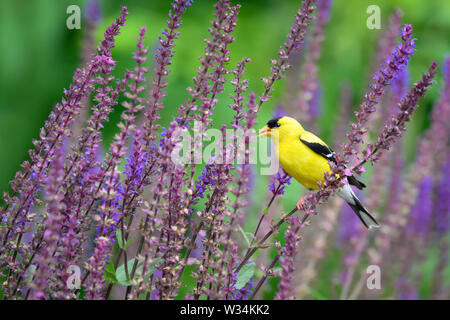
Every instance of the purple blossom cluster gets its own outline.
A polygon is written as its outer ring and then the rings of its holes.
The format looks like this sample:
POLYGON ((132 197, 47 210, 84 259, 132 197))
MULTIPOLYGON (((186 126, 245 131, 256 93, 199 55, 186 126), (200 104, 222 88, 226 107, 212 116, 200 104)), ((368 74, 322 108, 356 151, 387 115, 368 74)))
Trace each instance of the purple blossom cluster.
POLYGON ((291 179, 293 178, 282 169, 280 169, 277 173, 276 175, 271 178, 272 182, 269 185, 269 189, 272 193, 274 196, 279 195, 283 195, 286 186, 291 184, 291 179))
POLYGON ((294 289, 292 284, 292 280, 295 269, 295 259, 297 252, 299 244, 302 238, 299 232, 300 226, 301 228, 301 223, 298 218, 294 217, 288 221, 289 224, 286 231, 286 243, 282 248, 280 254, 281 275, 280 276, 279 290, 277 294, 276 299, 281 300, 286 300, 294 298, 294 289))
POLYGON ((313 28, 311 32, 311 36, 307 45, 307 53, 306 60, 302 69, 299 86, 301 90, 298 93, 298 98, 294 106, 300 110, 297 117, 300 122, 311 127, 320 114, 320 104, 321 89, 320 82, 318 78, 318 64, 321 54, 321 45, 324 39, 324 30, 329 19, 332 0, 319 0, 317 6, 317 17, 313 28))
MULTIPOLYGON (((392 149, 406 130, 419 102, 433 83, 437 67, 435 62, 410 89, 407 65, 415 49, 411 25, 405 25, 400 32, 401 41, 396 45, 395 40, 400 28, 401 13, 396 10, 381 42, 376 64, 380 65, 347 133, 351 107, 351 89, 344 86, 341 107, 342 122, 337 129, 335 145, 340 145, 331 174, 327 174, 318 191, 304 196, 303 216, 293 216, 297 209, 282 214, 267 227, 260 228, 265 220, 275 217, 268 212, 283 210, 278 201, 291 183, 291 177, 281 167, 268 184, 268 204, 263 203, 253 194, 255 169, 249 160, 254 151, 250 138, 262 105, 271 98, 276 83, 284 77, 290 67, 300 68, 294 60, 306 51, 299 84, 293 99, 300 119, 314 127, 322 106, 318 64, 332 0, 304 0, 267 76, 263 78, 264 90, 260 95, 250 92, 245 73, 251 60, 245 57, 232 66, 231 51, 241 6, 222 0, 216 2, 206 44, 186 99, 177 109, 176 117, 164 128, 160 122, 176 42, 182 31, 183 17, 192 5, 192 0, 172 0, 166 26, 159 38, 154 57, 152 79, 148 79, 148 52, 145 26, 138 30, 132 68, 116 77, 116 63, 111 52, 128 16, 127 8, 123 7, 120 16, 105 31, 100 45, 94 50, 93 35, 102 15, 97 2, 91 0, 85 13, 87 23, 82 67, 78 68, 61 101, 54 107, 26 161, 11 183, 11 193, 4 193, 0 229, 0 297, 6 299, 215 299, 244 300, 259 297, 268 277, 280 277, 275 299, 290 299, 306 295, 326 254, 326 243, 333 240, 332 231, 336 230, 345 270, 339 273, 343 284, 340 296, 346 298, 358 297, 362 289, 357 285, 352 292, 353 279, 368 248, 367 259, 377 264, 397 253, 405 261, 416 258, 423 262, 427 257, 411 253, 437 239, 440 257, 435 270, 441 280, 447 267, 449 219, 448 202, 449 161, 448 157, 450 60, 446 58, 442 95, 432 112, 430 126, 420 140, 414 161, 406 172, 402 146, 392 149), (373 164, 370 192, 364 199, 384 221, 379 237, 374 241, 344 213, 338 220, 342 202, 328 200, 346 183, 345 176, 362 175, 366 163, 373 164), (213 128, 213 113, 228 84, 232 88, 228 111, 233 113, 232 119, 220 126, 222 148, 203 164, 173 162, 172 155, 181 144, 179 132, 193 132, 191 159, 203 148, 203 128, 213 128), (104 150, 102 130, 121 100, 123 107, 115 136, 104 150), (244 230, 253 206, 261 213, 254 233, 244 230), (307 219, 323 210, 329 220, 309 233, 313 226, 307 219), (254 258, 255 251, 273 249, 275 256, 272 261, 266 261, 270 254, 254 258), (78 286, 69 285, 74 267, 80 270, 78 286), (296 259, 309 244, 308 259, 296 259), (238 161, 238 148, 246 150, 243 163, 238 161), (408 251, 397 243, 408 238, 408 251), (379 129, 371 123, 376 116, 380 123, 379 129), (282 241, 271 241, 273 234, 282 237, 282 241), (386 195, 379 185, 390 185, 386 195), (307 31, 314 19, 310 36, 307 31)), ((418 290, 413 285, 414 271, 403 262, 396 266, 406 275, 391 282, 398 298, 417 298, 418 290)), ((436 295, 444 291, 438 280, 433 286, 436 295)))

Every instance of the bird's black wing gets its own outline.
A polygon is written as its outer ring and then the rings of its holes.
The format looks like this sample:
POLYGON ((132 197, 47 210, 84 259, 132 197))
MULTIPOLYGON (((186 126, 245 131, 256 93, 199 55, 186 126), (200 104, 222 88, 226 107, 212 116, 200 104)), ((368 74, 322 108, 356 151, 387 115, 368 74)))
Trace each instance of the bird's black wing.
MULTIPOLYGON (((319 144, 321 143, 309 142, 304 140, 300 138, 300 141, 303 143, 313 151, 328 160, 336 164, 337 164, 336 158, 335 157, 335 153, 332 149, 325 145, 319 144)), ((362 182, 358 180, 353 176, 348 176, 347 179, 348 183, 355 186, 356 187, 361 190, 362 189, 366 187, 366 185, 362 182)))
POLYGON ((323 145, 319 143, 312 142, 308 142, 300 138, 300 141, 303 143, 313 151, 318 154, 320 155, 329 161, 333 162, 336 164, 337 162, 335 158, 335 152, 330 148, 325 145, 323 145))

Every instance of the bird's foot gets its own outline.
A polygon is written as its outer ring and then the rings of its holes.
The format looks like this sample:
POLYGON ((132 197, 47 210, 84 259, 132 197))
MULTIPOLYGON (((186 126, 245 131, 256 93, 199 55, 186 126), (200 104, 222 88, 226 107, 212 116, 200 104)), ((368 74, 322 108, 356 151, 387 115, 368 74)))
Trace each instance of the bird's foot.
POLYGON ((305 206, 305 202, 304 204, 305 200, 303 196, 297 203, 296 205, 297 209, 301 211, 305 211, 306 210, 305 206))

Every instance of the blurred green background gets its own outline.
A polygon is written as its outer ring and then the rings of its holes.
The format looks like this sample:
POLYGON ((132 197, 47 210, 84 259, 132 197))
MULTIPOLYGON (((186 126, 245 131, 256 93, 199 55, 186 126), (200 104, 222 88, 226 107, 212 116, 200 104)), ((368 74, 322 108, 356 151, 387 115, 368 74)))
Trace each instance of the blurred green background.
MULTIPOLYGON (((61 99, 63 88, 68 87, 75 68, 80 65, 82 43, 85 26, 82 20, 81 30, 68 30, 66 26, 66 8, 73 3, 84 9, 87 1, 63 0, 2 0, 0 6, 0 190, 6 190, 21 162, 27 158, 27 152, 54 104, 61 99)), ((320 63, 320 76, 323 87, 323 109, 319 124, 320 133, 326 142, 332 136, 337 117, 340 88, 343 82, 349 82, 353 90, 353 105, 358 106, 367 87, 372 60, 376 54, 377 40, 383 30, 369 30, 366 26, 366 8, 373 3, 381 7, 382 29, 396 6, 404 11, 403 23, 412 23, 417 41, 416 52, 410 63, 411 80, 416 81, 432 60, 441 62, 446 52, 450 52, 450 2, 446 0, 434 1, 406 0, 401 1, 335 0, 332 7, 331 18, 326 30, 320 63)), ((260 78, 267 75, 270 67, 269 60, 275 56, 288 31, 300 2, 296 0, 243 0, 236 32, 236 41, 231 45, 232 65, 245 56, 250 57, 253 61, 248 67, 246 76, 250 79, 250 90, 261 93, 263 87, 260 78)), ((172 66, 162 119, 164 125, 171 120, 177 107, 187 96, 186 87, 190 85, 204 47, 203 39, 208 36, 208 26, 213 14, 213 0, 196 0, 185 15, 172 66)), ((117 46, 112 53, 119 64, 115 75, 121 76, 125 68, 133 66, 132 55, 139 26, 148 26, 147 43, 152 50, 165 23, 170 0, 131 1, 100 1, 103 12, 103 19, 98 28, 96 36, 99 41, 106 26, 118 16, 122 5, 127 5, 130 13, 128 23, 117 40, 117 46)), ((426 98, 422 100, 420 109, 408 133, 406 146, 409 157, 414 154, 416 136, 428 126, 427 116, 440 91, 438 85, 433 87, 426 98)), ((281 100, 283 81, 276 86, 273 98, 265 105, 258 117, 259 123, 265 123, 271 115, 274 105, 281 100)), ((225 106, 229 101, 230 89, 228 85, 216 110, 215 119, 229 119, 232 115, 225 106)), ((111 139, 122 106, 117 108, 105 130, 106 143, 111 139)))

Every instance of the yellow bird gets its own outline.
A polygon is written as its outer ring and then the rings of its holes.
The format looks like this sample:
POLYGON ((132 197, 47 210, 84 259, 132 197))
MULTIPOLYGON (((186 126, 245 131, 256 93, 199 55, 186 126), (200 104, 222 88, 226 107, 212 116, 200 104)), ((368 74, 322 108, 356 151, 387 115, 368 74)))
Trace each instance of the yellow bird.
MULTIPOLYGON (((259 136, 269 136, 274 143, 276 155, 280 164, 286 172, 301 184, 310 190, 318 190, 318 182, 324 182, 324 174, 327 172, 331 173, 329 161, 336 162, 335 153, 319 138, 312 133, 305 130, 298 121, 290 117, 285 116, 270 120, 265 127, 259 131, 259 136)), ((360 189, 366 187, 363 183, 359 181, 353 176, 346 178, 348 182, 337 194, 345 200, 368 229, 380 227, 378 223, 370 214, 357 197, 350 186, 353 185, 360 189)), ((301 198, 297 204, 297 208, 301 209, 303 202, 301 198)))

